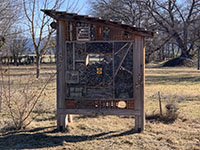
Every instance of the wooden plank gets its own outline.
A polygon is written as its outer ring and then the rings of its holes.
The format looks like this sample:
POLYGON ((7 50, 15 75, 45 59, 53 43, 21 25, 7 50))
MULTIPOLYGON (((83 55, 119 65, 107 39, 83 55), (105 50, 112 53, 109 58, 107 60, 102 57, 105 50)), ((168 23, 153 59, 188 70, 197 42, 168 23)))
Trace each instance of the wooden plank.
MULTIPOLYGON (((118 29, 116 28, 110 27, 110 40, 125 40, 123 38, 124 30, 119 28, 118 29)), ((97 38, 97 40, 98 40, 98 39, 97 38)))
POLYGON ((91 100, 93 99, 89 100, 83 100, 79 98, 81 100, 74 99, 70 99, 66 100, 65 108, 68 109, 98 109, 102 108, 103 105, 104 106, 106 107, 103 107, 107 109, 112 107, 112 109, 122 109, 126 110, 129 109, 133 110, 134 108, 134 102, 133 98, 132 100, 126 100, 122 99, 118 100, 91 100), (125 107, 123 104, 123 107, 120 107, 122 103, 124 104, 125 102, 125 107), (113 105, 114 104, 116 105, 113 105))
POLYGON ((133 75, 133 72, 132 72, 124 67, 122 65, 121 68, 126 71, 130 74, 133 75))
POLYGON ((77 40, 77 36, 76 27, 77 22, 72 22, 72 41, 76 41, 77 40))
POLYGON ((200 70, 200 45, 198 50, 198 54, 197 58, 198 56, 198 62, 197 60, 198 65, 197 66, 197 70, 200 70))
POLYGON ((75 70, 75 42, 73 42, 73 70, 75 70))
MULTIPOLYGON (((4 80, 0 81, 1 82, 0 87, 0 114, 2 111, 2 103, 3 97, 2 99, 3 93, 3 87, 2 83, 3 85, 3 81, 4 80)), ((0 71, 2 74, 2 57, 0 57, 0 71)))
POLYGON ((88 88, 92 88, 90 89, 95 88, 99 88, 97 89, 104 88, 112 88, 112 86, 100 86, 96 85, 98 86, 85 86, 88 88))
POLYGON ((85 63, 85 60, 75 60, 75 63, 85 63))
POLYGON ((69 41, 70 39, 70 35, 69 22, 67 21, 65 22, 66 26, 65 35, 66 41, 69 41))
MULTIPOLYGON (((140 111, 140 107, 139 103, 140 99, 140 92, 138 86, 138 75, 140 71, 139 70, 140 66, 139 68, 140 57, 139 44, 139 40, 137 36, 135 39, 135 41, 133 49, 133 71, 134 69, 133 80, 134 95, 135 105, 135 109, 136 111, 140 111)), ((138 131, 139 127, 139 116, 135 116, 135 130, 138 131)))
MULTIPOLYGON (((126 42, 130 43, 134 41, 134 40, 129 41, 125 40, 111 40, 107 41, 100 40, 96 41, 87 41, 87 43, 104 43, 102 42, 109 43, 120 42, 124 43, 123 42, 125 43, 126 42)), ((76 42, 78 42, 77 40, 76 42)))
POLYGON ((103 25, 96 24, 96 39, 104 41, 102 40, 104 40, 103 33, 103 25))
POLYGON ((135 117, 135 130, 139 132, 143 131, 144 129, 145 120, 144 111, 144 71, 145 59, 145 54, 144 49, 145 51, 144 44, 144 38, 140 37, 136 37, 135 42, 134 55, 134 72, 135 70, 134 77, 134 95, 136 111, 137 109, 140 113, 140 115, 135 117))
POLYGON ((64 87, 65 89, 65 85, 63 81, 65 81, 65 73, 64 69, 65 65, 64 61, 65 57, 64 59, 65 53, 65 23, 63 22, 59 22, 59 28, 58 43, 57 41, 58 45, 57 52, 58 55, 57 60, 58 58, 57 62, 58 60, 57 67, 57 74, 58 72, 57 77, 57 100, 58 108, 63 108, 64 106, 65 92, 64 87))
POLYGON ((65 40, 66 33, 64 32, 66 31, 65 26, 66 28, 65 22, 59 21, 57 25, 57 59, 57 125, 58 129, 66 127, 65 126, 65 116, 59 114, 59 109, 65 108, 65 89, 64 85, 65 86, 63 81, 65 81, 64 72, 64 64, 65 40))
MULTIPOLYGON (((0 95, 0 114, 2 111, 1 112, 2 109, 2 95, 0 95)), ((2 87, 1 90, 0 92, 2 92, 2 87)))
POLYGON ((112 73, 113 71, 112 78, 112 84, 113 82, 112 89, 113 87, 112 91, 113 99, 115 98, 115 76, 114 78, 115 68, 114 70, 115 66, 114 67, 115 62, 114 64, 115 60, 114 57, 115 59, 114 54, 114 41, 112 44, 112 73))
POLYGON ((114 100, 119 101, 129 101, 130 100, 131 101, 135 99, 129 98, 113 98, 115 99, 111 98, 73 98, 69 97, 71 98, 67 98, 64 100, 76 100, 81 101, 94 100, 95 101, 96 100, 109 101, 109 100, 112 101, 114 100))
POLYGON ((69 22, 69 29, 70 37, 70 41, 74 40, 73 39, 73 27, 72 22, 69 22))
POLYGON ((124 43, 124 46, 120 48, 117 52, 113 53, 116 55, 122 50, 130 43, 128 41, 125 45, 124 43))
POLYGON ((153 32, 148 31, 144 31, 146 30, 140 28, 132 27, 129 25, 123 24, 116 22, 100 19, 99 18, 89 17, 87 18, 80 15, 74 15, 74 16, 61 12, 54 12, 43 10, 43 12, 55 19, 57 20, 70 21, 76 22, 80 22, 88 24, 92 24, 98 26, 106 26, 111 28, 115 28, 117 31, 122 30, 131 31, 129 32, 144 36, 149 37, 153 37, 153 32))
POLYGON ((108 115, 135 115, 139 116, 140 115, 140 111, 133 110, 119 109, 59 109, 59 114, 93 114, 108 115))
POLYGON ((141 68, 141 81, 140 96, 140 100, 141 98, 140 102, 141 104, 140 103, 141 110, 140 108, 141 120, 140 128, 141 126, 141 131, 143 131, 145 127, 145 120, 144 105, 144 96, 145 80, 145 46, 144 39, 145 38, 141 37, 141 53, 140 58, 141 56, 140 62, 141 60, 140 64, 141 68))

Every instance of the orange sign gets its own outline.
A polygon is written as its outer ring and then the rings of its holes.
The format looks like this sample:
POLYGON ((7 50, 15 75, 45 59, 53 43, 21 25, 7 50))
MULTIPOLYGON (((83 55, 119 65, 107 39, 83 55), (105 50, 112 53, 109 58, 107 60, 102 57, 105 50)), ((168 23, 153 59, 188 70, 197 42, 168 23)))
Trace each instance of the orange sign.
POLYGON ((102 68, 96 68, 97 72, 97 74, 102 74, 102 68))

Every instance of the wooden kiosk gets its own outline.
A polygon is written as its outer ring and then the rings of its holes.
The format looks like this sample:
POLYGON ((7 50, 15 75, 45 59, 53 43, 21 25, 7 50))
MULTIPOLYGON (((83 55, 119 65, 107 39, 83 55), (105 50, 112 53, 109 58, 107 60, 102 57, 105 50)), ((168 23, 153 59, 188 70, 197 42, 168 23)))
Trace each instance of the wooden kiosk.
POLYGON ((57 28, 57 125, 58 129, 63 130, 69 121, 69 114, 91 114, 114 115, 135 115, 135 130, 139 132, 144 130, 145 119, 144 108, 144 88, 145 50, 144 37, 153 37, 153 32, 147 31, 143 29, 134 27, 116 22, 80 15, 58 11, 50 10, 41 10, 47 15, 55 19, 56 23, 52 23, 52 27, 57 28))

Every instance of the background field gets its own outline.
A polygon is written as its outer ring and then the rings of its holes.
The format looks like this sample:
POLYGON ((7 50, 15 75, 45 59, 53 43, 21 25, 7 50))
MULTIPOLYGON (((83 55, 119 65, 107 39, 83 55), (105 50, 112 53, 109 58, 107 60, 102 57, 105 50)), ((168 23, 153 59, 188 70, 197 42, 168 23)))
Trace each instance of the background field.
MULTIPOLYGON (((146 70, 145 105, 145 111, 147 116, 146 127, 145 131, 142 133, 135 133, 133 129, 134 125, 134 117, 130 116, 89 116, 77 115, 73 116, 74 120, 69 126, 67 132, 56 132, 56 120, 55 116, 56 108, 56 79, 55 77, 47 87, 44 94, 41 99, 42 103, 42 113, 26 130, 18 131, 5 131, 5 122, 9 122, 8 117, 5 113, 5 107, 0 114, 0 126, 1 130, 0 137, 0 149, 72 149, 76 150, 81 149, 85 150, 104 149, 118 150, 121 149, 125 150, 130 149, 151 149, 158 150, 163 149, 167 150, 176 149, 193 149, 200 150, 200 72, 193 68, 186 68, 182 67, 178 68, 163 68, 147 66, 146 70), (153 119, 150 117, 159 112, 158 101, 158 91, 160 91, 163 108, 163 110, 166 103, 175 102, 179 107, 179 118, 172 123, 166 122, 153 119)), ((9 75, 11 80, 13 89, 18 89, 28 80, 34 76, 34 66, 25 66, 15 67, 11 66, 9 75)), ((43 83, 50 75, 56 72, 54 65, 42 65, 41 74, 41 78, 35 82, 34 87, 42 87, 43 83)), ((5 76, 6 81, 8 76, 5 76)), ((38 113, 36 110, 34 113, 38 113)))

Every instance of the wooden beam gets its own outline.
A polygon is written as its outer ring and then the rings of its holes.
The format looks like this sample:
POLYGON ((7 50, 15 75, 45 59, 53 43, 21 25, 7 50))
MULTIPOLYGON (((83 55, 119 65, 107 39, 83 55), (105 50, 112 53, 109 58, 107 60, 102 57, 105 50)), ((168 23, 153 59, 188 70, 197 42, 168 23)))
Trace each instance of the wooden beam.
POLYGON ((75 63, 85 63, 85 60, 75 60, 75 63))
MULTIPOLYGON (((72 22, 69 22, 69 36, 70 34, 69 38, 70 36, 70 41, 74 40, 73 39, 73 27, 72 22)), ((75 30, 74 32, 76 32, 75 30)))
POLYGON ((197 61, 198 67, 197 65, 197 70, 200 70, 200 45, 198 48, 198 57, 197 55, 198 59, 198 63, 197 61))
POLYGON ((141 36, 136 36, 135 41, 135 43, 133 53, 133 62, 134 60, 133 66, 134 72, 133 77, 134 93, 135 105, 135 109, 140 112, 140 115, 138 117, 136 114, 135 119, 135 130, 139 132, 143 131, 144 129, 145 120, 144 115, 144 64, 145 58, 144 60, 145 54, 144 49, 145 51, 144 44, 144 38, 140 37, 141 36))
POLYGON ((121 101, 129 101, 130 100, 131 101, 135 99, 131 98, 113 98, 115 99, 111 98, 66 98, 66 102, 68 100, 73 100, 84 101, 91 100, 96 101, 100 100, 105 101, 114 101, 112 100, 121 101))
POLYGON ((115 52, 114 45, 114 41, 112 44, 112 83, 113 81, 112 88, 112 95, 114 100, 115 98, 115 76, 114 78, 115 68, 114 70, 115 66, 115 61, 114 50, 115 52))
POLYGON ((91 24, 104 25, 112 27, 115 27, 119 29, 128 30, 133 33, 147 37, 153 37, 153 35, 154 33, 150 31, 146 31, 145 29, 129 26, 131 25, 122 24, 118 22, 115 22, 107 20, 97 18, 93 17, 89 17, 82 15, 66 13, 66 12, 50 10, 40 10, 42 11, 46 14, 55 19, 58 20, 68 21, 79 22, 87 23, 91 24))
POLYGON ((73 70, 75 70, 75 42, 73 42, 73 70))
POLYGON ((59 109, 59 114, 91 114, 106 115, 135 115, 139 116, 140 115, 140 111, 133 110, 119 109, 99 109, 101 110, 97 109, 59 109))
POLYGON ((130 74, 133 75, 133 72, 132 72, 124 67, 122 65, 121 68, 126 71, 130 74))
POLYGON ((141 107, 140 111, 141 117, 141 130, 142 132, 145 128, 145 113, 144 109, 145 111, 144 104, 145 100, 144 99, 145 80, 145 44, 144 37, 139 38, 141 39, 141 56, 140 54, 141 59, 139 60, 141 60, 140 64, 141 70, 141 84, 140 82, 141 86, 140 91, 141 95, 140 93, 141 102, 140 107, 141 107))
MULTIPOLYGON (((140 95, 138 85, 138 75, 140 71, 139 70, 139 65, 140 59, 139 55, 140 57, 139 42, 137 35, 135 38, 135 41, 133 49, 133 68, 134 72, 133 77, 133 87, 134 95, 135 105, 135 109, 136 111, 140 111, 140 107, 139 103, 140 99, 140 95)), ((139 127, 139 116, 135 116, 135 130, 138 131, 139 127)))
POLYGON ((59 114, 59 109, 61 109, 65 108, 65 82, 62 81, 65 81, 65 75, 64 71, 65 67, 64 63, 65 49, 65 29, 66 27, 65 22, 61 21, 60 20, 57 24, 57 45, 56 43, 57 49, 56 53, 57 57, 57 128, 60 130, 64 130, 64 129, 66 126, 66 116, 59 114))
POLYGON ((128 45, 128 41, 125 45, 124 43, 124 46, 120 48, 117 52, 113 53, 116 55, 128 45))

